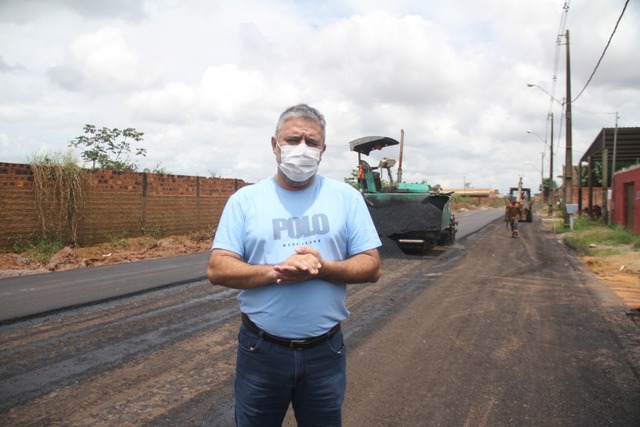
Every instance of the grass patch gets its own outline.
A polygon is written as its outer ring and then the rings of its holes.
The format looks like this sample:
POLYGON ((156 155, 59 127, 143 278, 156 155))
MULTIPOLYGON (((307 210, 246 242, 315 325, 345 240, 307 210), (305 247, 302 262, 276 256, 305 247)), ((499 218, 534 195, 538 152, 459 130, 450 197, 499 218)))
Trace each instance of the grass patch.
POLYGON ((193 231, 189 233, 188 238, 193 242, 198 243, 206 241, 211 241, 215 234, 216 228, 211 226, 210 226, 205 230, 193 231))
POLYGON ((116 234, 107 236, 108 241, 101 244, 104 249, 119 249, 124 250, 129 249, 131 243, 127 236, 127 232, 123 232, 116 234))
POLYGON ((33 176, 33 181, 36 207, 40 229, 40 235, 45 236, 44 240, 49 240, 46 236, 52 230, 63 238, 67 243, 78 244, 77 230, 82 214, 82 209, 84 205, 84 188, 89 182, 87 174, 78 165, 72 153, 69 151, 65 153, 37 154, 29 159, 33 176))
POLYGON ((562 225, 555 227, 556 233, 564 233, 563 242, 569 247, 584 255, 597 256, 605 256, 625 252, 630 249, 634 251, 640 251, 640 236, 634 234, 620 226, 616 225, 609 226, 604 224, 599 220, 594 220, 584 217, 578 217, 574 219, 574 229, 572 230, 562 225))
POLYGON ((161 225, 156 225, 152 227, 151 226, 148 230, 144 230, 144 235, 147 235, 156 240, 157 240, 161 239, 165 237, 165 234, 161 225))
POLYGON ((151 236, 144 236, 132 238, 127 237, 126 231, 121 233, 109 236, 109 241, 99 245, 102 251, 107 252, 130 251, 137 251, 146 249, 155 243, 158 239, 151 236))
POLYGON ((13 252, 31 260, 36 261, 42 264, 46 264, 52 256, 65 247, 65 243, 63 239, 52 235, 45 237, 36 236, 29 239, 20 239, 15 241, 12 246, 13 252))

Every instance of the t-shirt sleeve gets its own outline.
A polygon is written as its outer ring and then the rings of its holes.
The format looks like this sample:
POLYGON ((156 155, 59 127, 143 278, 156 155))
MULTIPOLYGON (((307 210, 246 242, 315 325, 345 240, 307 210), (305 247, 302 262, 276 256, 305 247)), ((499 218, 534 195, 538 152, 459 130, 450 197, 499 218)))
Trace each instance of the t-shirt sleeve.
POLYGON ((349 257, 365 251, 373 249, 381 246, 381 242, 374 224, 365 202, 361 195, 357 193, 352 201, 350 213, 348 219, 349 240, 348 249, 348 255, 349 257))
POLYGON ((236 193, 229 198, 224 208, 213 239, 212 249, 221 249, 233 252, 244 258, 244 234, 245 216, 240 204, 236 193))

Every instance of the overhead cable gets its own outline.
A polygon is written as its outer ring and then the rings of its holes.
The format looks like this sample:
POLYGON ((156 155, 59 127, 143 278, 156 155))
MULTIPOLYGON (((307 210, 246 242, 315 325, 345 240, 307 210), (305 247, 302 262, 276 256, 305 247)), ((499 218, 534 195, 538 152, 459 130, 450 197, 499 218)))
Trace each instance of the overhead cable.
POLYGON ((625 4, 621 13, 618 19, 611 35, 592 73, 585 85, 579 93, 571 102, 575 102, 581 95, 587 87, 591 81, 595 74, 610 44, 613 37, 624 14, 628 4, 630 0, 626 0, 625 4))

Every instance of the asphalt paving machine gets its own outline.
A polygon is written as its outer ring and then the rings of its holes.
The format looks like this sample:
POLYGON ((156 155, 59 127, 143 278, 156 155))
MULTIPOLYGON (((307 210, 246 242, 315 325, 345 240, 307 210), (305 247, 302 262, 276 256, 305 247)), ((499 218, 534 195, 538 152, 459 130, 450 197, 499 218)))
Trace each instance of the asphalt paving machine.
POLYGON ((437 245, 443 246, 454 244, 457 230, 457 222, 452 212, 452 193, 444 193, 436 191, 425 181, 421 183, 406 183, 402 181, 402 166, 404 131, 401 131, 401 142, 389 137, 375 136, 363 137, 350 142, 350 150, 358 153, 358 170, 357 175, 358 187, 366 202, 377 231, 384 243, 386 239, 390 239, 405 252, 425 252, 437 245), (380 150, 394 146, 399 146, 399 161, 393 158, 383 157, 376 166, 371 166, 362 156, 369 156, 373 150, 380 150), (396 178, 394 179, 392 170, 398 162, 396 178))

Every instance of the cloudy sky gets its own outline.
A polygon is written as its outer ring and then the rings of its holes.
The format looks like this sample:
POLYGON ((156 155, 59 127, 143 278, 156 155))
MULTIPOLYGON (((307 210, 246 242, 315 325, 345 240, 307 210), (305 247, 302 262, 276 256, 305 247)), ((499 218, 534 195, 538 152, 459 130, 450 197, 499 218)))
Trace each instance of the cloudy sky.
MULTIPOLYGON (((466 0, 450 1, 396 0, 108 0, 0 0, 0 162, 26 163, 36 155, 66 151, 69 141, 83 134, 84 124, 113 128, 132 127, 145 134, 140 146, 147 149, 147 157, 134 158, 141 169, 159 166, 174 174, 232 177, 254 182, 276 171, 269 143, 279 114, 290 105, 304 102, 321 109, 327 120, 327 147, 320 173, 342 181, 357 164, 357 155, 349 151, 348 141, 373 134, 400 139, 401 128, 405 130, 404 181, 426 181, 446 187, 498 188, 503 193, 522 176, 526 186, 539 187, 541 166, 548 177, 549 151, 543 140, 549 141, 548 112, 554 112, 554 175, 559 175, 564 161, 565 128, 561 104, 552 101, 545 91, 561 101, 566 96, 565 39, 557 34, 570 30, 572 98, 577 96, 590 78, 627 0, 466 0), (539 85, 528 89, 527 82, 539 85)), ((573 103, 573 160, 578 161, 602 127, 614 127, 616 111, 621 127, 640 126, 640 2, 631 0, 600 66, 585 91, 573 103)), ((373 154, 369 162, 375 165, 381 156, 398 157, 397 150, 373 154)))

